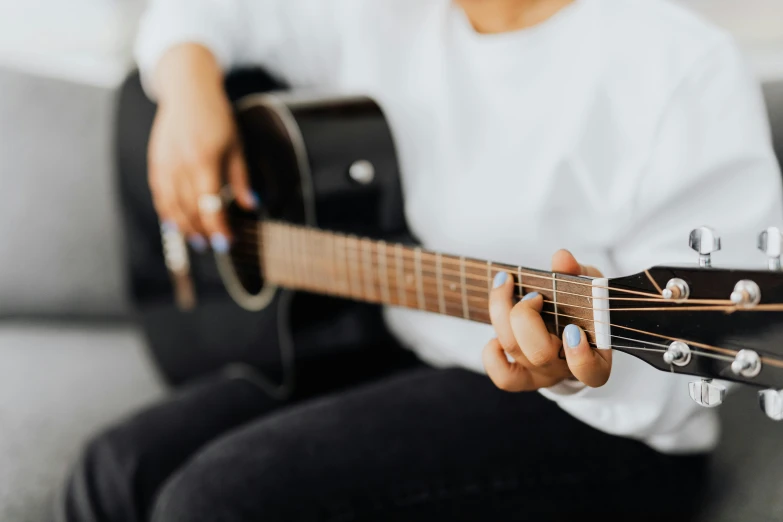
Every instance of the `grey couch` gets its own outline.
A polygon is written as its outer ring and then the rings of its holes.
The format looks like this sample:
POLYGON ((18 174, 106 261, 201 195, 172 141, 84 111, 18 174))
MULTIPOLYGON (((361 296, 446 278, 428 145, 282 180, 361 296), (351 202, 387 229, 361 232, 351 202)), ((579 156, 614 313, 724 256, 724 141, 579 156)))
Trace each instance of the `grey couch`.
MULTIPOLYGON (((83 441, 92 432, 167 392, 146 355, 143 337, 129 320, 123 273, 123 247, 113 182, 110 146, 115 92, 46 80, 0 71, 0 172, 0 182, 26 186, 25 193, 37 196, 0 205, 0 330, 0 522, 36 522, 52 519, 49 511, 70 462, 74 460, 83 441)), ((714 461, 709 504, 705 507, 704 520, 755 522, 783 519, 783 425, 770 422, 757 409, 753 390, 741 390, 720 409, 726 431, 714 461)), ((767 85, 766 93, 777 138, 777 149, 783 159, 783 83, 767 85)), ((680 484, 662 484, 658 494, 664 496, 668 488, 689 486, 685 476, 680 484)))

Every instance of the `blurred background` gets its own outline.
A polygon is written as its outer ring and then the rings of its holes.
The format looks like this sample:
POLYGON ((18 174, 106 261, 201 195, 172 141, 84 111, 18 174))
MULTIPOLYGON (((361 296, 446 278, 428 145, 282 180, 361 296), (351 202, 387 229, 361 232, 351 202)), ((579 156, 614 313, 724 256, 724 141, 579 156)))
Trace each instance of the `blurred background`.
MULTIPOLYGON (((132 71, 131 46, 144 0, 0 0, 0 522, 50 521, 51 506, 66 471, 86 437, 111 421, 165 393, 165 387, 146 356, 144 340, 130 319, 123 260, 123 241, 115 183, 114 146, 115 100, 124 78, 132 71)), ((765 521, 783 518, 783 425, 775 425, 757 412, 752 390, 742 391, 721 409, 726 433, 715 462, 713 491, 704 520, 765 521)), ((763 84, 780 154, 783 141, 783 0, 678 0, 733 32, 763 84)))

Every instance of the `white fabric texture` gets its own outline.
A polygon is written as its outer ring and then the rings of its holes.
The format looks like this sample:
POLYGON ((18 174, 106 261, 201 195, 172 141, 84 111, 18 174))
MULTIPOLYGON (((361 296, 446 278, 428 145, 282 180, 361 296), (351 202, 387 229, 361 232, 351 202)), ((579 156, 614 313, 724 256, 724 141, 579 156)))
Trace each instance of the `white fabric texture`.
MULTIPOLYGON (((193 41, 209 46, 225 68, 260 63, 295 87, 316 86, 344 92, 363 92, 379 100, 391 123, 401 161, 408 225, 428 249, 545 269, 554 250, 568 247, 582 263, 595 265, 610 277, 630 274, 657 264, 695 261, 686 243, 690 229, 709 223, 723 234, 724 251, 714 256, 716 265, 765 265, 754 244, 757 231, 781 222, 781 188, 760 91, 730 37, 681 8, 660 0, 577 0, 548 21, 529 29, 498 35, 478 35, 461 9, 448 0, 154 0, 142 23, 136 54, 147 81, 160 56, 175 43, 193 41)), ((716 446, 719 428, 713 412, 699 408, 687 397, 687 378, 656 371, 634 357, 615 352, 613 374, 605 387, 578 391, 557 387, 541 392, 579 419, 606 432, 639 439, 662 452, 703 452, 716 446)), ((426 361, 439 366, 457 365, 481 372, 481 350, 493 334, 491 327, 414 311, 386 309, 389 327, 426 361)))

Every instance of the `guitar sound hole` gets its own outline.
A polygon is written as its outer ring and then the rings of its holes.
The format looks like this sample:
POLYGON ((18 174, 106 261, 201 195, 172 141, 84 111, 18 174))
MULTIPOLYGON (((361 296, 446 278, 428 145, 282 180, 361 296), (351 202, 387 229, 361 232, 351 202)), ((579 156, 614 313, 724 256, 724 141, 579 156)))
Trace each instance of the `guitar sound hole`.
POLYGON ((252 295, 258 294, 263 286, 263 279, 261 275, 261 265, 259 240, 256 225, 256 218, 253 214, 245 213, 234 207, 228 213, 230 227, 234 235, 234 240, 231 251, 231 256, 237 277, 245 290, 252 295))

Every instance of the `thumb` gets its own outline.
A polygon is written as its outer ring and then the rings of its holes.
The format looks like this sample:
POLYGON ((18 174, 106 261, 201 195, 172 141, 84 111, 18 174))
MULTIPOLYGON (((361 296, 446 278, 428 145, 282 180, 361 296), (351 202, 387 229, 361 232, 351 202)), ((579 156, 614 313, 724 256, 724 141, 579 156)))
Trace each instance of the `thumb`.
POLYGON ((573 275, 578 275, 594 277, 602 277, 601 271, 591 266, 579 264, 573 254, 567 250, 563 249, 556 252, 552 258, 552 271, 557 273, 573 275))
POLYGON ((226 164, 227 178, 234 196, 238 204, 244 209, 250 211, 257 210, 260 203, 257 197, 250 187, 248 172, 241 146, 236 143, 229 151, 226 164))

